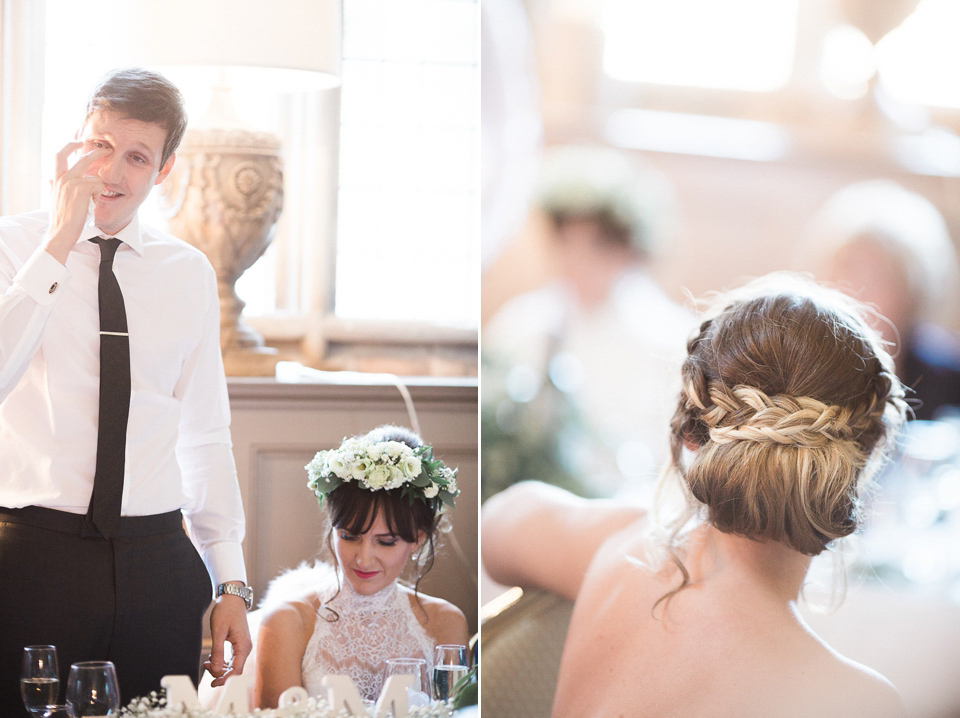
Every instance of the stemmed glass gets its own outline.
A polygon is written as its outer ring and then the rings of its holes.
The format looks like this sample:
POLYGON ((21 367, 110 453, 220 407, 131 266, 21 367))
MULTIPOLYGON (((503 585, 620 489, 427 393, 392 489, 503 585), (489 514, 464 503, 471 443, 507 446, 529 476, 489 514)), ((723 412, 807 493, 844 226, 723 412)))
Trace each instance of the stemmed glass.
POLYGON ((427 682, 427 663, 425 659, 405 658, 391 658, 386 661, 384 683, 390 675, 410 675, 415 678, 414 685, 408 689, 408 699, 410 706, 425 705, 429 703, 429 686, 427 682))
POLYGON ((35 715, 42 714, 51 705, 56 704, 59 691, 59 672, 56 648, 51 645, 33 645, 24 648, 21 676, 21 694, 24 705, 29 712, 35 715))
POLYGON ((74 718, 74 716, 70 713, 69 708, 66 704, 50 704, 40 711, 34 714, 38 718, 74 718))
POLYGON ((67 686, 67 703, 75 718, 114 716, 118 715, 120 706, 120 696, 114 664, 109 661, 87 661, 71 665, 67 686))
POLYGON ((457 684, 468 672, 466 647, 462 645, 450 644, 441 644, 436 647, 433 674, 433 699, 438 700, 452 700, 456 694, 454 689, 457 684))

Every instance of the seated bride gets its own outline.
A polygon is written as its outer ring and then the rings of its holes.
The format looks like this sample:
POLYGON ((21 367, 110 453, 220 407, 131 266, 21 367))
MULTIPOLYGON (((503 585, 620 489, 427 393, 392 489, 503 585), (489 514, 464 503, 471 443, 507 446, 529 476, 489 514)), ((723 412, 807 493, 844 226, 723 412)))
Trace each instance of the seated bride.
POLYGON ((905 710, 896 689, 879 674, 836 653, 811 632, 796 605, 812 558, 859 527, 862 488, 879 463, 905 408, 892 360, 851 300, 796 276, 774 275, 727 296, 688 344, 679 403, 671 423, 671 454, 654 514, 606 501, 580 499, 554 487, 527 481, 495 496, 485 504, 482 528, 484 563, 493 579, 508 585, 536 586, 575 600, 553 704, 553 718, 601 716, 720 718, 901 717, 905 710))
POLYGON ((275 587, 266 600, 272 607, 263 618, 258 635, 254 702, 262 708, 276 707, 280 693, 292 686, 302 686, 312 696, 325 695, 320 682, 326 674, 350 675, 363 699, 376 700, 380 692, 387 658, 424 658, 430 668, 436 644, 467 644, 467 623, 462 611, 450 603, 418 592, 419 581, 432 566, 440 516, 457 494, 455 473, 433 458, 432 451, 415 433, 399 427, 383 426, 360 437, 348 439, 337 450, 320 452, 308 466, 309 483, 328 515, 331 528, 327 541, 336 565, 319 564, 313 569, 300 569, 280 579, 281 592, 289 593, 277 601, 275 587), (417 571, 411 587, 398 579, 411 562, 417 571))

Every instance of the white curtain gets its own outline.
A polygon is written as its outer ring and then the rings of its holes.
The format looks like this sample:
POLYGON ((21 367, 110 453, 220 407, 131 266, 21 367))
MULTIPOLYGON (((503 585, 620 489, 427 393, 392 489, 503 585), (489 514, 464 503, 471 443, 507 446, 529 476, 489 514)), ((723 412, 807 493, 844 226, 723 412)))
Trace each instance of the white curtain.
POLYGON ((0 215, 9 215, 38 209, 41 199, 41 129, 44 82, 44 33, 45 3, 41 0, 0 0, 0 215))

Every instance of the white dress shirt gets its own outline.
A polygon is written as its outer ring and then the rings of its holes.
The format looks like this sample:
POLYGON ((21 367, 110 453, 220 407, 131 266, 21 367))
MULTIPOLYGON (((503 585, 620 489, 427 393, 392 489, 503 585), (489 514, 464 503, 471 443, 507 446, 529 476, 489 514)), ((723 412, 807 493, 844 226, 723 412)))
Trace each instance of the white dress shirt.
MULTIPOLYGON (((244 531, 244 516, 231 446, 229 405, 219 343, 219 307, 214 270, 202 252, 169 235, 141 225, 137 217, 115 236, 122 241, 112 265, 123 293, 129 329, 131 393, 121 514, 125 516, 153 515, 182 508, 193 538, 215 583, 246 579, 241 547, 244 531)), ((63 266, 40 246, 49 223, 45 211, 0 219, 0 506, 11 508, 35 505, 81 514, 87 511, 95 474, 99 395, 99 312, 98 307, 99 247, 87 239, 104 235, 90 222, 63 266)))
POLYGON ((545 374, 544 363, 563 353, 572 384, 569 389, 588 435, 601 437, 616 470, 593 463, 597 457, 592 457, 583 469, 586 482, 600 495, 648 497, 669 448, 669 421, 676 408, 687 337, 696 324, 693 315, 670 299, 643 268, 633 268, 622 273, 602 305, 588 309, 580 306, 568 286, 559 281, 509 300, 483 330, 483 352, 511 366, 525 365, 545 374))

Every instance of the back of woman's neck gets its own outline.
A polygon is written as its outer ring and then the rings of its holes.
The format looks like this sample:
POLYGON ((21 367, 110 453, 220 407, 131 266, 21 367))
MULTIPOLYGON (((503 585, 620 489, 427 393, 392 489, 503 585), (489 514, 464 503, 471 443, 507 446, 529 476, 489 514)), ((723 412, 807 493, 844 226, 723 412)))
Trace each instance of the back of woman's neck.
POLYGON ((797 600, 812 558, 776 541, 760 541, 721 532, 711 525, 706 525, 699 530, 697 555, 690 568, 692 581, 702 581, 706 584, 722 582, 738 586, 743 597, 769 598, 785 605, 791 605, 797 600))

